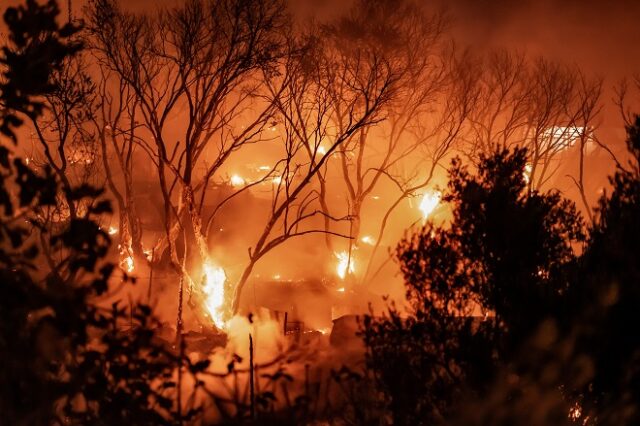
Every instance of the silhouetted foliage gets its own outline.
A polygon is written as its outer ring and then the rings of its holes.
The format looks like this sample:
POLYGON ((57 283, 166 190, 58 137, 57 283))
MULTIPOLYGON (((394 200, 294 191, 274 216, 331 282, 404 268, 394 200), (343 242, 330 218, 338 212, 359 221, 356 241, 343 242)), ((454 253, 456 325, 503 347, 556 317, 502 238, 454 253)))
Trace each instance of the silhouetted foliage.
POLYGON ((430 223, 398 245, 396 254, 405 281, 408 310, 406 315, 393 304, 384 317, 365 316, 363 336, 368 347, 368 363, 385 396, 394 424, 427 424, 446 421, 455 403, 467 395, 482 394, 490 384, 500 365, 507 364, 540 321, 555 314, 570 284, 569 270, 574 269, 577 259, 573 248, 584 239, 582 222, 573 204, 556 193, 528 192, 524 176, 526 151, 519 149, 512 152, 503 150, 482 159, 474 175, 456 159, 452 162, 448 190, 443 199, 452 207, 453 217, 450 225, 437 227, 430 223))
POLYGON ((24 113, 28 118, 33 118, 41 114, 43 105, 39 97, 55 90, 50 78, 52 73, 61 67, 64 59, 79 50, 82 46, 77 42, 71 41, 71 37, 78 32, 79 27, 71 23, 61 26, 55 21, 60 11, 56 0, 48 0, 44 5, 34 0, 27 0, 25 6, 9 7, 4 14, 4 20, 8 28, 10 45, 2 47, 0 63, 3 69, 0 84, 0 132, 17 142, 14 130, 24 122, 16 112, 24 113))
POLYGON ((576 288, 574 304, 582 308, 581 316, 577 318, 580 329, 579 350, 588 356, 592 362, 593 378, 583 390, 584 413, 602 424, 637 424, 640 420, 640 338, 635 327, 638 323, 638 308, 640 304, 640 118, 636 117, 635 124, 627 129, 628 134, 627 145, 630 158, 626 168, 620 167, 610 179, 612 191, 610 196, 604 195, 599 202, 599 214, 582 261, 583 266, 579 280, 583 285, 576 288))
MULTIPOLYGON (((64 188, 69 199, 85 206, 83 213, 71 218, 63 227, 47 227, 41 219, 43 211, 56 205, 56 196, 63 190, 57 176, 47 166, 38 172, 14 156, 9 147, 2 145, 0 151, 0 345, 0 410, 3 424, 48 424, 52 423, 109 424, 168 424, 193 417, 198 411, 180 412, 175 403, 175 382, 172 374, 181 363, 190 364, 181 351, 173 355, 155 340, 151 310, 142 304, 127 311, 114 304, 111 311, 99 308, 92 300, 107 291, 115 266, 105 260, 111 242, 110 237, 99 225, 100 216, 111 212, 110 202, 102 198, 103 190, 86 185, 64 188), (39 244, 42 239, 47 239, 51 252, 45 258, 39 244), (130 330, 123 332, 122 321, 128 324, 130 330)), ((78 52, 81 46, 68 40, 79 29, 71 24, 59 27, 56 21, 59 10, 54 0, 42 5, 32 0, 27 0, 26 7, 8 8, 4 16, 10 32, 10 44, 2 49, 3 78, 0 87, 0 117, 2 134, 17 143, 14 130, 22 123, 21 114, 34 120, 44 111, 40 97, 56 90, 51 77, 65 59, 78 52)), ((191 369, 191 374, 199 373, 202 369, 191 369)))

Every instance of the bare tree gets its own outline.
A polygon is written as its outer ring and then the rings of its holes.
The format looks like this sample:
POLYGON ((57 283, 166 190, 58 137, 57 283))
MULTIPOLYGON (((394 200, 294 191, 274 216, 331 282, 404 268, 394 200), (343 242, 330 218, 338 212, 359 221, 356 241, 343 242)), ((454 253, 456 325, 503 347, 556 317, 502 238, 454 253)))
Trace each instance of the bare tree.
POLYGON ((413 117, 411 131, 407 137, 413 137, 417 143, 417 148, 412 153, 415 158, 414 162, 405 161, 404 167, 398 172, 386 171, 385 175, 393 182, 397 189, 397 194, 386 209, 379 225, 373 248, 362 281, 373 278, 384 265, 384 261, 374 273, 372 267, 376 264, 376 257, 391 217, 402 202, 410 198, 424 195, 425 188, 432 185, 437 171, 452 154, 463 148, 461 144, 469 117, 479 100, 479 91, 476 79, 476 66, 467 54, 458 55, 451 53, 445 68, 445 78, 440 84, 435 101, 431 103, 429 110, 413 117))
MULTIPOLYGON (((359 60, 365 49, 375 51, 389 63, 394 73, 398 76, 392 98, 384 107, 383 112, 386 120, 378 125, 363 128, 346 140, 337 151, 332 166, 317 175, 320 186, 320 200, 325 216, 325 230, 330 231, 331 209, 342 209, 349 217, 349 244, 347 264, 351 264, 351 258, 361 242, 363 209, 367 201, 385 177, 395 175, 395 169, 405 160, 417 151, 425 141, 413 134, 420 117, 424 116, 432 108, 446 83, 446 68, 442 54, 442 33, 445 27, 445 20, 441 14, 429 15, 419 6, 409 2, 394 2, 380 0, 371 2, 357 1, 348 15, 334 23, 323 28, 323 35, 335 56, 348 60, 359 60), (327 199, 329 194, 333 200, 339 199, 336 188, 327 192, 327 179, 339 174, 344 187, 346 206, 329 206, 327 199)), ((331 118, 339 130, 350 117, 345 115, 345 94, 351 90, 350 83, 343 75, 348 69, 336 68, 328 89, 331 96, 331 118)), ((326 232, 326 242, 329 250, 334 251, 330 232, 326 232)), ((372 243, 370 238, 365 242, 372 243)))
POLYGON ((249 260, 235 288, 232 307, 234 313, 238 311, 243 289, 255 265, 264 255, 292 238, 315 233, 327 233, 344 236, 314 224, 312 218, 326 217, 333 221, 345 218, 333 217, 323 211, 319 203, 320 194, 313 184, 331 157, 349 140, 355 135, 366 130, 383 119, 382 110, 391 97, 398 77, 388 60, 372 49, 361 49, 357 55, 338 55, 322 43, 314 48, 289 55, 276 78, 265 78, 269 93, 268 98, 276 107, 279 114, 275 117, 281 128, 280 134, 283 144, 283 157, 276 165, 280 175, 275 182, 270 211, 264 229, 249 252, 249 260), (344 88, 341 94, 342 118, 337 126, 333 103, 335 99, 334 83, 344 88))
POLYGON ((481 89, 480 102, 471 115, 466 152, 471 161, 476 161, 479 153, 490 154, 501 147, 526 146, 529 155, 526 176, 530 190, 538 190, 551 181, 561 164, 559 160, 562 154, 577 141, 588 136, 588 129, 597 114, 602 82, 596 80, 590 81, 580 69, 540 58, 532 60, 521 54, 516 54, 505 51, 492 52, 483 62, 479 80, 481 89))
MULTIPOLYGON (((167 248, 174 268, 193 291, 195 281, 187 266, 187 259, 195 256, 204 265, 208 259, 208 245, 203 226, 202 210, 210 181, 232 155, 245 145, 263 139, 263 130, 271 119, 273 104, 257 102, 262 72, 272 66, 280 53, 280 33, 286 19, 282 2, 278 0, 227 0, 221 1, 193 0, 171 10, 160 10, 152 17, 129 14, 119 10, 113 0, 98 0, 90 10, 90 21, 96 50, 108 66, 135 94, 136 114, 144 128, 135 139, 156 166, 159 186, 164 202, 165 237, 155 251, 167 248), (180 237, 186 242, 183 256, 178 256, 175 245, 180 237), (197 174, 198 166, 206 163, 205 172, 197 174), (195 250, 191 251, 187 239, 194 241, 195 250), (184 123, 176 130, 175 122, 184 123)), ((182 283, 179 292, 182 301, 182 283)))
POLYGON ((596 135, 596 131, 599 124, 599 116, 602 108, 601 99, 603 88, 603 80, 600 78, 589 79, 582 73, 580 73, 577 88, 576 113, 572 124, 577 128, 583 128, 577 135, 577 147, 579 151, 578 170, 577 176, 568 175, 578 190, 584 209, 589 220, 593 223, 594 217, 592 210, 592 205, 589 201, 587 194, 585 182, 586 169, 585 162, 585 157, 588 153, 596 144, 602 146, 608 151, 610 151, 603 143, 599 141, 596 135))
POLYGON ((120 239, 121 261, 126 262, 123 266, 129 269, 135 264, 147 260, 142 244, 143 229, 135 196, 136 192, 134 182, 134 160, 136 151, 141 151, 138 145, 140 124, 137 123, 138 104, 135 94, 130 86, 100 62, 95 72, 98 76, 97 91, 99 98, 97 111, 91 118, 95 133, 100 145, 101 158, 108 188, 115 198, 118 209, 118 229, 109 231, 112 235, 115 230, 120 239))

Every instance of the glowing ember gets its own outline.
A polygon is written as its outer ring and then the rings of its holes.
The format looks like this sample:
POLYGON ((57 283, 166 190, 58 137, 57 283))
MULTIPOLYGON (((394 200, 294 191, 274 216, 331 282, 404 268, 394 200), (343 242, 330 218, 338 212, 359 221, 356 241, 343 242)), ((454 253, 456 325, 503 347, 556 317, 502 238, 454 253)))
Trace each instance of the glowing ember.
POLYGON ((428 219, 428 218, 438 205, 441 199, 442 194, 438 190, 433 192, 425 192, 420 203, 419 208, 421 210, 424 220, 428 219))
POLYGON ((110 226, 108 232, 109 235, 113 235, 117 234, 118 230, 117 228, 110 226))
POLYGON ((246 182, 245 181, 242 177, 236 174, 235 174, 231 176, 230 181, 231 185, 235 187, 242 186, 244 186, 246 182))
POLYGON ((226 279, 226 274, 222 268, 212 263, 209 259, 204 265, 203 271, 204 275, 203 280, 203 291, 205 295, 205 306, 215 325, 219 328, 223 328, 225 324, 223 317, 224 293, 224 286, 226 279))
POLYGON ((578 420, 581 417, 582 413, 582 408, 579 403, 576 402, 570 409, 569 412, 569 418, 574 421, 578 420))
POLYGON ((373 245, 375 242, 374 238, 368 235, 361 237, 361 242, 368 245, 373 245))
POLYGON ((347 273, 351 274, 355 272, 354 261, 353 256, 349 256, 348 252, 343 251, 338 253, 334 253, 337 259, 338 259, 338 263, 336 268, 336 272, 338 276, 342 279, 346 278, 347 273))

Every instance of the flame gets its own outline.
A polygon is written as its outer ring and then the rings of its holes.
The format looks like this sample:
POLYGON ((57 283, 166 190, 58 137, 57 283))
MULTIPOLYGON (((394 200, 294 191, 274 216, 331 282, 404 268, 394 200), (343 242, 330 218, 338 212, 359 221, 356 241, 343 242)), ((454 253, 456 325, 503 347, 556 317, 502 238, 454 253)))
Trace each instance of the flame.
POLYGON ((372 245, 376 242, 375 241, 374 238, 368 235, 366 235, 361 238, 361 242, 365 244, 372 245))
POLYGON ((528 163, 524 165, 523 177, 526 183, 527 184, 531 183, 530 182, 532 170, 532 164, 530 163, 528 163))
POLYGON ((145 255, 148 261, 152 262, 154 259, 154 253, 153 249, 145 249, 147 250, 143 250, 143 252, 145 255))
POLYGON ((345 292, 345 288, 343 287, 339 288, 335 291, 342 292, 344 293, 345 292))
POLYGON ((135 269, 134 260, 132 256, 125 251, 124 256, 120 262, 120 267, 130 274, 133 273, 134 269, 135 269))
POLYGON ((211 260, 207 260, 203 267, 203 290, 205 297, 205 306, 215 325, 219 328, 223 328, 225 324, 223 316, 224 294, 224 286, 226 279, 226 274, 222 268, 214 264, 211 260))
POLYGON ((114 235, 117 234, 118 230, 118 229, 112 226, 110 226, 108 230, 108 234, 110 235, 114 235))
POLYGON ((568 417, 572 420, 577 421, 582 415, 582 409, 581 405, 577 402, 570 408, 568 417))
POLYGON ((272 183, 275 185, 279 185, 281 183, 282 179, 282 177, 280 176, 276 176, 272 178, 272 183))
POLYGON ((231 185, 235 187, 242 186, 244 186, 246 182, 245 183, 245 179, 240 176, 236 174, 235 174, 231 176, 230 181, 231 185))
POLYGON ((325 155, 327 152, 326 148, 324 146, 320 145, 317 150, 318 153, 322 155, 325 155))
POLYGON ((343 251, 338 253, 334 253, 334 254, 338 260, 338 263, 336 268, 336 272, 338 276, 343 280, 346 276, 348 272, 350 274, 354 273, 355 269, 353 256, 350 257, 347 251, 343 251))
POLYGON ((577 140, 587 134, 587 130, 585 127, 573 126, 553 126, 544 130, 543 135, 548 141, 543 141, 544 149, 549 147, 561 150, 571 147, 575 142, 577 140))
POLYGON ((442 194, 438 191, 434 191, 432 192, 425 192, 420 203, 419 208, 421 210, 424 221, 428 218, 438 205, 441 199, 442 194))

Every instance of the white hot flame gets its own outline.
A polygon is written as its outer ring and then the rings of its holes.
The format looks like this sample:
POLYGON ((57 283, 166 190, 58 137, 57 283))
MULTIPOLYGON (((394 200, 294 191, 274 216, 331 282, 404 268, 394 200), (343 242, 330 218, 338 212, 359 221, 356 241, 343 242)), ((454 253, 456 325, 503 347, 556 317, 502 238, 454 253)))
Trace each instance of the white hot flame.
POLYGON ((244 186, 246 182, 245 183, 245 179, 240 176, 236 174, 235 174, 231 176, 230 181, 231 185, 235 187, 244 186))
POLYGON ((124 256, 124 259, 123 257, 120 263, 121 268, 123 269, 129 274, 133 273, 135 268, 134 261, 133 257, 129 254, 126 254, 126 250, 124 256))
POLYGON ((531 163, 527 163, 524 167, 523 176, 525 183, 529 184, 531 179, 532 168, 532 164, 531 163))
POLYGON ((361 242, 368 245, 372 245, 375 243, 375 239, 372 236, 366 235, 361 238, 361 242))
POLYGON ((226 274, 222 268, 214 264, 211 260, 207 260, 204 265, 203 291, 205 296, 205 305, 207 310, 213 321, 218 328, 223 328, 225 324, 223 312, 224 298, 224 286, 226 279, 226 274))
POLYGON ((334 253, 337 259, 338 259, 338 263, 336 268, 336 272, 338 276, 342 279, 346 278, 347 273, 351 274, 355 272, 355 269, 353 256, 350 257, 347 251, 343 251, 338 253, 334 253))
POLYGON ((419 208, 422 213, 423 219, 426 220, 433 212, 436 208, 440 202, 442 194, 438 191, 431 192, 425 192, 420 203, 419 208))

